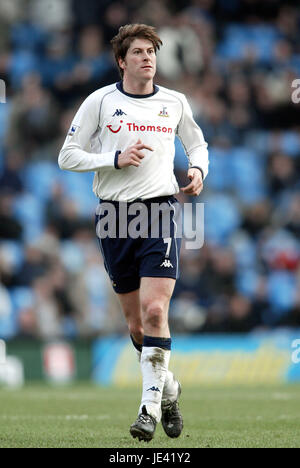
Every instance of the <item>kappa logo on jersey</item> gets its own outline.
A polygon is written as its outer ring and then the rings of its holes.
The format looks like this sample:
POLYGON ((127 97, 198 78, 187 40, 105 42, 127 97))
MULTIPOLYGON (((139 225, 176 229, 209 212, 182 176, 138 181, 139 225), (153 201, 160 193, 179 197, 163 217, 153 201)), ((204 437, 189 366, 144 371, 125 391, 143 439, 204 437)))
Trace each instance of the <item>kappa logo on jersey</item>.
POLYGON ((128 115, 120 109, 116 109, 115 114, 114 112, 113 117, 116 116, 128 115))
POLYGON ((164 261, 160 266, 160 267, 173 268, 173 266, 171 262, 170 261, 170 260, 165 259, 164 261))
POLYGON ((77 129, 81 127, 74 125, 72 125, 69 130, 68 134, 69 136, 73 136, 77 130, 77 129))
POLYGON ((159 388, 154 386, 150 387, 152 388, 147 389, 147 391, 151 391, 149 390, 153 391, 160 392, 159 388))
POLYGON ((158 116, 163 117, 169 117, 169 115, 166 109, 168 108, 164 106, 163 107, 163 108, 158 115, 158 116))

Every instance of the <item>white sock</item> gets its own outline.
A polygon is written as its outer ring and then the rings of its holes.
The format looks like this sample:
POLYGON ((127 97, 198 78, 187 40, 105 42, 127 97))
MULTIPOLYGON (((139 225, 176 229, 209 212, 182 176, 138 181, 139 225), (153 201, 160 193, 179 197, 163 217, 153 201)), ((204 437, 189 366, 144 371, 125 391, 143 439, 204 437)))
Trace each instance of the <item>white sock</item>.
POLYGON ((162 349, 164 348, 143 346, 143 349, 141 355, 141 367, 143 379, 143 390, 141 404, 139 410, 140 414, 144 405, 145 405, 148 414, 155 418, 158 423, 161 418, 161 403, 164 385, 167 373, 170 356, 170 350, 162 349))
POLYGON ((174 375, 171 371, 168 370, 166 375, 165 384, 163 389, 162 400, 169 400, 173 402, 177 399, 178 392, 178 388, 179 384, 174 375))
MULTIPOLYGON (((176 400, 178 393, 178 382, 175 378, 174 374, 168 369, 166 375, 162 396, 162 400, 168 400, 172 401, 172 402, 176 400)), ((137 358, 139 363, 141 362, 141 356, 142 352, 136 349, 137 358)))

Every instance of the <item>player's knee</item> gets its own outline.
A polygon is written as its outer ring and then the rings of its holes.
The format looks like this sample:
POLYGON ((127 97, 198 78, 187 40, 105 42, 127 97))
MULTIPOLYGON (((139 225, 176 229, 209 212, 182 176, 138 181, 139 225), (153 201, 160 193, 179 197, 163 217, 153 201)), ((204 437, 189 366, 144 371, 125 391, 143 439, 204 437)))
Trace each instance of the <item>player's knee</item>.
POLYGON ((158 302, 152 302, 145 307, 144 312, 144 319, 147 324, 151 325, 151 327, 155 328, 159 328, 163 326, 165 321, 164 310, 164 308, 162 304, 158 302))

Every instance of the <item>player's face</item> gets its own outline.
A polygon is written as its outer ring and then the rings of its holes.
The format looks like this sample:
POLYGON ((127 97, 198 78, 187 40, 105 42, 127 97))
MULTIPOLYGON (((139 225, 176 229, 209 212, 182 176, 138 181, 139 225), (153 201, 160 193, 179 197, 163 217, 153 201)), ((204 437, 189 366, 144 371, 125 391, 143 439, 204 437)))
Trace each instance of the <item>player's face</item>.
POLYGON ((119 66, 123 69, 124 73, 124 77, 138 79, 145 81, 152 80, 156 72, 156 56, 154 47, 151 41, 144 39, 136 38, 131 44, 127 52, 124 60, 119 59, 119 66))

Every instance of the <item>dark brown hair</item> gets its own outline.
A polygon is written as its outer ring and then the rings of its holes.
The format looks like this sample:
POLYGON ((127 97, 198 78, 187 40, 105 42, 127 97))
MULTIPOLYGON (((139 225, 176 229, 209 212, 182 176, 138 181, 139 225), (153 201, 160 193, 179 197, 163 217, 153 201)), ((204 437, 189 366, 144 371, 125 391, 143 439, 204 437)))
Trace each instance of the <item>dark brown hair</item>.
POLYGON ((148 25, 142 24, 129 24, 120 27, 118 33, 111 41, 114 53, 115 58, 121 77, 123 77, 123 70, 119 66, 118 60, 120 57, 123 61, 130 46, 134 39, 139 38, 146 39, 152 42, 155 52, 160 49, 162 42, 157 33, 154 27, 148 25))

